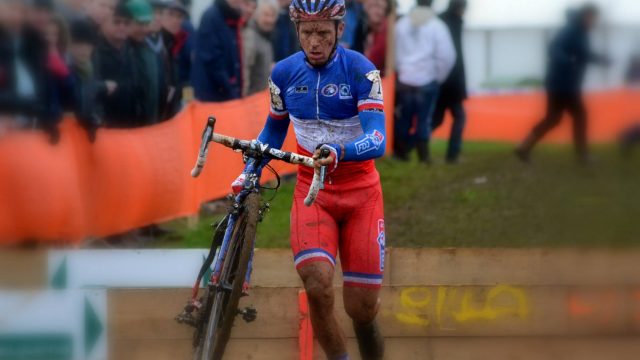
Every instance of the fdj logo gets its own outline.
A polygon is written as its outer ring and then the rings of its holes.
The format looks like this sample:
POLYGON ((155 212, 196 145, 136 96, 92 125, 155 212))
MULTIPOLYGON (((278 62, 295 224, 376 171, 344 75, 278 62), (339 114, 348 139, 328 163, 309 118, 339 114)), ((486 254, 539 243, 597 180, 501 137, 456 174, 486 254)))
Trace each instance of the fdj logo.
POLYGON ((380 271, 384 271, 385 253, 385 230, 384 219, 379 219, 378 222, 378 232, 377 241, 379 246, 380 264, 380 271))

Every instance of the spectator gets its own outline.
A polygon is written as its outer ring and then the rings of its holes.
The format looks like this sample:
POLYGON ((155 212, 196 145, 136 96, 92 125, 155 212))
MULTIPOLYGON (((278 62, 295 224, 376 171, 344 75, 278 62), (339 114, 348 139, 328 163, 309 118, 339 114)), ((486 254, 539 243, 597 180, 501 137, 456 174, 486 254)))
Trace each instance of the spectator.
POLYGON ((31 25, 47 12, 40 8, 45 5, 37 3, 27 7, 22 0, 5 0, 0 3, 0 113, 5 120, 12 122, 3 127, 41 128, 48 133, 50 142, 54 144, 58 142, 59 136, 57 125, 58 120, 50 110, 50 106, 52 102, 51 91, 51 79, 47 66, 48 46, 44 37, 45 24, 39 24, 38 29, 31 25))
POLYGON ((364 16, 361 17, 361 22, 357 27, 353 46, 352 50, 360 52, 366 56, 381 72, 384 76, 386 53, 387 31, 387 17, 389 10, 389 4, 388 0, 364 0, 364 16))
POLYGON ((94 59, 94 67, 99 78, 103 80, 108 88, 108 94, 104 103, 104 125, 110 127, 119 127, 128 128, 143 125, 141 121, 141 92, 138 86, 133 64, 132 50, 127 41, 131 30, 132 16, 124 2, 119 2, 112 17, 103 23, 102 30, 102 35, 98 42, 94 59))
POLYGON ((148 46, 156 56, 158 70, 157 77, 158 75, 159 95, 158 99, 159 107, 159 120, 163 121, 171 118, 167 114, 167 100, 169 93, 169 80, 171 79, 174 70, 172 57, 165 47, 163 39, 162 25, 166 3, 164 0, 153 0, 151 3, 154 15, 149 27, 149 33, 146 40, 148 46))
POLYGON ((442 84, 432 123, 432 131, 434 131, 443 123, 446 111, 449 110, 453 116, 453 120, 446 157, 446 162, 452 164, 457 162, 462 146, 462 136, 466 120, 466 116, 463 102, 467 97, 466 81, 464 59, 462 46, 463 24, 463 17, 467 7, 467 0, 451 0, 449 6, 448 10, 441 15, 441 19, 445 22, 451 33, 456 51, 456 61, 453 69, 446 81, 442 84))
POLYGON ((48 46, 48 54, 47 67, 49 71, 50 85, 50 102, 49 107, 51 115, 57 119, 61 119, 64 113, 64 109, 70 107, 72 92, 72 80, 70 72, 66 62, 66 57, 69 40, 69 33, 67 24, 61 16, 54 14, 45 29, 45 36, 48 46))
POLYGON ((176 0, 172 0, 166 2, 162 18, 162 35, 164 47, 167 51, 165 79, 168 86, 168 92, 162 116, 165 120, 173 117, 181 110, 182 104, 182 86, 179 75, 178 55, 185 44, 187 39, 187 33, 182 30, 182 25, 189 13, 182 3, 176 0))
POLYGON ((524 162, 530 162, 530 154, 535 145, 552 129, 560 123, 564 111, 568 111, 572 118, 573 124, 574 142, 579 162, 588 162, 587 133, 587 115, 583 100, 582 89, 584 77, 588 64, 594 62, 604 65, 608 64, 608 60, 604 57, 593 53, 590 46, 589 33, 596 23, 598 18, 599 12, 596 6, 589 4, 582 7, 576 12, 570 12, 567 24, 551 42, 549 52, 549 61, 546 80, 547 102, 547 113, 545 118, 535 126, 527 137, 515 152, 518 158, 524 162))
POLYGON ((243 32, 243 40, 244 72, 246 80, 243 85, 244 85, 243 95, 247 96, 266 89, 268 80, 274 61, 273 49, 270 41, 270 37, 276 23, 279 9, 278 3, 274 0, 260 0, 253 17, 243 32))
POLYGON ((204 12, 196 37, 196 46, 195 57, 192 70, 192 82, 196 99, 203 101, 223 101, 241 98, 242 87, 241 40, 241 11, 244 0, 217 0, 204 12))
POLYGON ((398 21, 395 28, 396 44, 396 64, 398 75, 398 84, 399 104, 401 108, 401 115, 396 124, 397 139, 396 150, 396 156, 403 161, 407 159, 411 139, 409 133, 414 117, 418 117, 415 136, 419 160, 430 165, 431 159, 428 145, 431 134, 431 121, 437 100, 440 86, 447 78, 455 63, 456 57, 455 49, 449 31, 443 21, 438 18, 430 7, 433 0, 417 0, 418 6, 412 9, 409 14, 398 21))
POLYGON ((70 25, 69 70, 70 68, 73 87, 72 105, 76 118, 81 125, 87 132, 90 141, 94 142, 96 138, 96 131, 102 122, 103 110, 102 102, 107 94, 107 87, 103 81, 98 81, 95 76, 93 68, 92 59, 95 44, 97 40, 97 35, 94 31, 93 24, 86 19, 77 18, 70 25))
POLYGON ((147 0, 128 0, 126 5, 133 18, 130 35, 129 37, 132 50, 133 63, 134 71, 139 82, 139 86, 142 96, 141 101, 141 122, 146 125, 150 125, 159 122, 160 98, 160 87, 158 74, 160 70, 159 63, 156 55, 148 46, 146 40, 149 33, 149 26, 153 19, 153 9, 147 0))
POLYGON ((362 19, 364 15, 362 0, 346 0, 346 13, 344 19, 345 26, 343 34, 340 40, 340 43, 343 47, 353 49, 354 47, 357 30, 358 26, 362 24, 362 19))
POLYGON ((295 27, 291 21, 289 15, 289 6, 291 2, 290 0, 278 0, 280 8, 274 31, 272 33, 272 45, 274 52, 274 59, 276 63, 292 55, 300 50, 295 27))
POLYGON ((85 0, 62 0, 58 2, 56 8, 56 12, 62 16, 66 21, 70 22, 82 16, 84 12, 85 0))
POLYGON ((101 32, 101 28, 106 21, 110 20, 114 13, 118 0, 85 0, 84 12, 91 22, 94 28, 94 32, 97 34, 101 32))
POLYGON ((625 77, 627 84, 633 87, 637 87, 640 86, 640 52, 635 54, 631 57, 630 61, 625 77))
MULTIPOLYGON (((179 74, 179 79, 181 87, 189 86, 191 71, 195 47, 195 28, 188 13, 181 27, 182 32, 187 36, 184 44, 177 55, 179 74)), ((191 5, 191 1, 187 0, 183 0, 183 3, 186 9, 189 9, 191 5)))
POLYGON ((256 0, 246 0, 241 3, 241 22, 244 27, 253 17, 258 5, 256 0))

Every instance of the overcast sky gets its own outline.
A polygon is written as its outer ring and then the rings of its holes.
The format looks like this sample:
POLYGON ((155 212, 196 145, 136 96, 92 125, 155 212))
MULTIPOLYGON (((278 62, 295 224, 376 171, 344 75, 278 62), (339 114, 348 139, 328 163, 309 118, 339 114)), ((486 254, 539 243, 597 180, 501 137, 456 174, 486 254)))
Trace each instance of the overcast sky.
MULTIPOLYGON (((584 3, 584 0, 469 0, 470 5, 466 23, 470 27, 523 27, 554 26, 560 24, 564 19, 565 10, 570 6, 584 3)), ((608 23, 619 25, 630 25, 640 26, 640 0, 593 0, 592 2, 600 4, 603 10, 604 20, 608 23)), ((399 10, 404 13, 415 4, 415 0, 397 0, 399 4, 399 10)), ((434 8, 441 10, 445 8, 450 0, 435 0, 434 8)))

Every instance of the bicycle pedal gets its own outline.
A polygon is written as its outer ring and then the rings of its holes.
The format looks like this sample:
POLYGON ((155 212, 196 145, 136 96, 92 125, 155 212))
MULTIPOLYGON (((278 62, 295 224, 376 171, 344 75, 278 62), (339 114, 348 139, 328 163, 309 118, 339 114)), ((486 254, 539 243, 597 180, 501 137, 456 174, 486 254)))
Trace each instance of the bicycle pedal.
POLYGON ((243 310, 238 309, 238 314, 242 315, 242 319, 246 322, 249 323, 255 321, 257 318, 257 310, 253 307, 247 307, 243 310))

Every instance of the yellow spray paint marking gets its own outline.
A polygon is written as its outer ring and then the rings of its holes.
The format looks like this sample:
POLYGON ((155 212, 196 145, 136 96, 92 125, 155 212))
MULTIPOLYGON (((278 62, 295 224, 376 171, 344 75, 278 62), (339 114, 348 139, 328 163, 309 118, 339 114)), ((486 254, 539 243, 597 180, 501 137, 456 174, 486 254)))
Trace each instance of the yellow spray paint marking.
POLYGON ((417 312, 419 309, 423 313, 429 305, 431 298, 431 294, 428 288, 421 288, 413 287, 402 290, 400 297, 400 301, 403 307, 411 311, 402 312, 396 314, 396 319, 406 324, 423 326, 427 326, 429 324, 429 320, 418 315, 417 312))
POLYGON ((462 302, 460 311, 454 314, 456 321, 461 322, 476 320, 496 320, 498 317, 506 315, 515 315, 522 319, 526 318, 530 312, 530 307, 528 299, 523 289, 513 287, 506 285, 498 285, 489 291, 484 302, 484 306, 480 309, 474 309, 471 302, 473 295, 470 291, 465 292, 462 302), (507 305, 500 305, 495 302, 501 295, 504 297, 510 297, 514 302, 507 305))
POLYGON ((432 306, 432 289, 424 287, 412 287, 401 290, 400 301, 403 310, 395 314, 397 320, 408 325, 428 326, 430 321, 427 317, 429 307, 433 306, 438 327, 442 327, 443 321, 446 317, 450 317, 455 321, 461 323, 479 320, 491 321, 510 315, 522 319, 528 318, 531 310, 528 296, 524 289, 505 285, 497 285, 489 290, 484 299, 477 299, 474 289, 466 289, 461 296, 460 301, 455 287, 449 288, 442 286, 437 288, 437 298, 432 306), (459 311, 452 311, 453 306, 459 306, 459 311))

